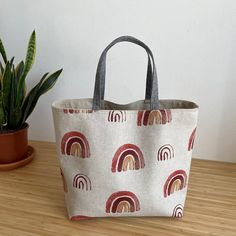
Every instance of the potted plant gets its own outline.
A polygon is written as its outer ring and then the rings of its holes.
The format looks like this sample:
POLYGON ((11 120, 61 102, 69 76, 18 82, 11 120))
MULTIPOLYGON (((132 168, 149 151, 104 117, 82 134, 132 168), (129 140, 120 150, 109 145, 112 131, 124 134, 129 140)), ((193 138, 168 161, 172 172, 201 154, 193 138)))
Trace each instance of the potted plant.
POLYGON ((62 71, 61 69, 49 75, 49 73, 44 74, 40 81, 28 92, 26 88, 26 78, 33 65, 36 51, 36 35, 34 30, 30 36, 25 61, 21 61, 18 65, 14 66, 14 58, 8 59, 1 38, 0 41, 0 52, 2 59, 0 62, 0 170, 12 169, 27 164, 33 157, 34 153, 34 149, 28 146, 28 140, 27 136, 28 124, 25 122, 34 109, 40 96, 45 93, 53 87, 62 71))

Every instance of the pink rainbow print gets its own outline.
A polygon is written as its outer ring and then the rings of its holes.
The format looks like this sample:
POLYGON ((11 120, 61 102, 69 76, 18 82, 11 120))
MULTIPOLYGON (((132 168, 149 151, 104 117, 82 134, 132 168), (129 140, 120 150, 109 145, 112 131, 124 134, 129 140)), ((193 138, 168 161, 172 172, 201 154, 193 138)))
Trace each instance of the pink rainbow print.
POLYGON ((164 187, 164 197, 167 197, 172 194, 176 191, 177 191, 181 190, 186 187, 187 183, 187 175, 185 171, 183 170, 177 170, 170 174, 170 175, 166 181, 164 187))
POLYGON ((88 176, 87 176, 83 174, 79 174, 75 175, 75 176, 73 180, 73 187, 83 190, 87 190, 85 191, 91 190, 91 182, 88 176))
POLYGON ((85 113, 93 113, 94 111, 90 109, 80 109, 68 108, 64 108, 63 111, 65 114, 76 114, 80 113, 78 114, 85 113))
POLYGON ((147 111, 142 110, 138 111, 137 116, 137 125, 140 126, 145 125, 143 126, 158 124, 163 124, 170 123, 172 119, 171 110, 169 109, 163 109, 159 110, 155 110, 147 111))
POLYGON ((125 122, 126 120, 126 113, 125 111, 115 110, 110 110, 108 114, 108 122, 125 122))
POLYGON ((196 131, 196 127, 192 132, 189 139, 188 146, 188 151, 192 150, 193 148, 195 137, 196 131))
POLYGON ((179 204, 176 206, 175 207, 173 211, 172 217, 181 218, 183 217, 183 206, 180 204, 179 204))
POLYGON ((140 209, 140 205, 139 201, 137 197, 134 193, 127 191, 120 191, 112 194, 108 199, 106 203, 106 213, 123 213, 139 211, 140 209))
POLYGON ((117 150, 113 158, 112 163, 112 169, 111 167, 112 172, 118 172, 130 170, 137 170, 145 167, 145 164, 143 154, 139 147, 133 144, 124 144, 117 150))
POLYGON ((174 157, 174 151, 173 147, 169 144, 165 144, 167 145, 163 145, 158 151, 157 157, 158 161, 163 161, 168 160, 174 157))
POLYGON ((86 138, 82 133, 76 131, 72 131, 67 133, 63 136, 61 143, 61 153, 65 155, 77 156, 83 158, 88 158, 90 155, 90 151, 89 144, 86 138))

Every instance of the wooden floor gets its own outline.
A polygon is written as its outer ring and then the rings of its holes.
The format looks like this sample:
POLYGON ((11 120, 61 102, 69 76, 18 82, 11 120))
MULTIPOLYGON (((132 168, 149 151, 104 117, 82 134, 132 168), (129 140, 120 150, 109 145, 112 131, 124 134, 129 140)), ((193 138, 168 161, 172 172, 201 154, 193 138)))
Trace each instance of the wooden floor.
POLYGON ((164 236, 171 235, 192 236, 203 235, 236 236, 236 164, 198 160, 193 160, 190 178, 188 195, 186 203, 185 214, 183 219, 162 218, 130 218, 94 219, 77 222, 72 222, 68 220, 64 202, 64 194, 62 188, 61 177, 59 173, 59 166, 56 157, 54 144, 50 143, 36 142, 31 142, 31 145, 35 147, 37 152, 36 158, 28 165, 19 169, 7 172, 0 172, 0 236, 25 236, 38 235, 42 236, 53 235, 84 235, 117 235, 121 236, 130 235, 157 235, 164 236))

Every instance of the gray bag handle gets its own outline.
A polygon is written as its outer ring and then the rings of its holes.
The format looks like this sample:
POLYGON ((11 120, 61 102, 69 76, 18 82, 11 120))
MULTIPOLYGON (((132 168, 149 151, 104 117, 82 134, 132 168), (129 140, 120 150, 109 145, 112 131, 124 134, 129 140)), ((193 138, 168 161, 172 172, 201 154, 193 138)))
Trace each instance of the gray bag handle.
POLYGON ((105 86, 106 61, 106 56, 109 49, 114 45, 120 42, 130 42, 138 45, 144 48, 146 51, 148 55, 148 68, 147 72, 146 91, 146 95, 145 99, 149 100, 150 98, 150 110, 159 109, 158 89, 157 76, 154 58, 152 53, 148 46, 146 45, 141 41, 131 36, 121 36, 113 41, 105 48, 100 57, 97 68, 95 83, 93 102, 93 110, 98 110, 102 108, 103 106, 105 86))

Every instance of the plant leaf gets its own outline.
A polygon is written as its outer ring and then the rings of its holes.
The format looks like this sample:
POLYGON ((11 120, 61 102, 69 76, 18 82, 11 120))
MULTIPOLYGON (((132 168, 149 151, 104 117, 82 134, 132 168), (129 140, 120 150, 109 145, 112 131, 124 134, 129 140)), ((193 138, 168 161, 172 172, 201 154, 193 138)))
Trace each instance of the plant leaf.
POLYGON ((6 65, 3 76, 2 81, 2 97, 3 107, 5 111, 5 112, 9 113, 9 105, 11 90, 11 75, 12 77, 11 71, 11 67, 10 62, 7 62, 6 65))
POLYGON ((47 78, 45 79, 40 87, 39 92, 39 96, 40 96, 48 91, 53 87, 62 71, 62 69, 61 69, 57 71, 52 74, 47 78))
POLYGON ((0 127, 2 131, 5 121, 5 114, 3 106, 2 92, 0 92, 0 127))
POLYGON ((22 114, 21 108, 16 106, 16 107, 13 108, 11 112, 11 116, 8 116, 8 122, 7 126, 8 124, 7 128, 11 130, 15 130, 21 127, 20 118, 21 120, 22 114))
POLYGON ((12 57, 9 63, 10 63, 11 68, 12 67, 14 59, 14 57, 12 57))
POLYGON ((24 68, 24 63, 22 60, 16 67, 15 69, 16 77, 17 78, 19 79, 23 72, 24 68))
POLYGON ((0 73, 3 74, 4 73, 4 69, 0 60, 0 73))
MULTIPOLYGON (((17 66, 15 70, 16 72, 16 87, 17 85, 19 80, 23 72, 24 68, 24 63, 22 60, 17 66)), ((22 89, 19 95, 22 100, 24 99, 26 92, 26 86, 25 79, 23 83, 22 89)), ((19 102, 19 106, 21 106, 22 102, 19 102)))
POLYGON ((36 35, 35 31, 33 31, 30 37, 28 45, 26 57, 25 62, 24 73, 26 76, 28 72, 29 72, 33 65, 35 57, 36 49, 36 35))
POLYGON ((2 85, 3 75, 0 71, 0 92, 3 92, 1 91, 2 89, 2 85))
POLYGON ((14 66, 13 64, 12 71, 11 83, 10 98, 9 104, 8 119, 7 128, 10 129, 16 129, 18 123, 20 118, 20 112, 18 107, 16 107, 16 102, 17 90, 16 71, 14 66))
POLYGON ((23 116, 21 123, 24 123, 27 119, 34 109, 40 96, 45 93, 53 87, 62 71, 62 69, 57 71, 52 74, 47 78, 48 73, 44 75, 38 84, 30 91, 25 100, 22 108, 23 116))
POLYGON ((42 78, 38 84, 31 89, 31 90, 26 97, 23 103, 22 108, 22 115, 21 124, 23 124, 25 122, 29 115, 29 111, 31 113, 33 109, 31 108, 34 107, 36 105, 37 101, 37 94, 40 87, 44 79, 47 77, 48 73, 45 73, 42 78))
POLYGON ((0 54, 1 54, 5 64, 7 63, 7 58, 4 46, 0 38, 0 54))
POLYGON ((36 50, 36 35, 35 31, 33 31, 30 37, 28 45, 27 51, 24 68, 23 72, 19 79, 18 87, 17 92, 17 104, 20 105, 23 100, 22 93, 23 90, 24 92, 25 83, 25 79, 28 73, 32 67, 34 62, 36 50))
POLYGON ((17 80, 16 73, 17 75, 15 68, 13 64, 12 71, 12 76, 11 87, 10 102, 10 110, 11 110, 15 107, 16 101, 17 92, 16 87, 17 89, 16 85, 17 87, 17 80))

